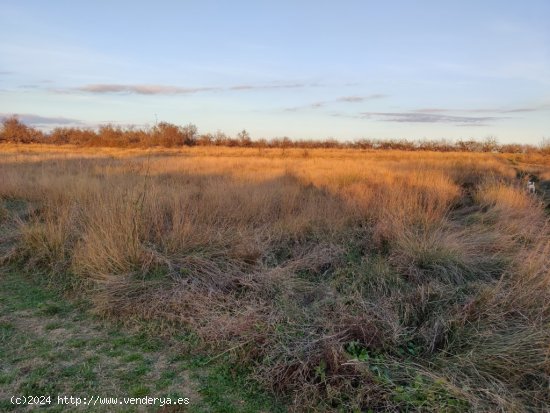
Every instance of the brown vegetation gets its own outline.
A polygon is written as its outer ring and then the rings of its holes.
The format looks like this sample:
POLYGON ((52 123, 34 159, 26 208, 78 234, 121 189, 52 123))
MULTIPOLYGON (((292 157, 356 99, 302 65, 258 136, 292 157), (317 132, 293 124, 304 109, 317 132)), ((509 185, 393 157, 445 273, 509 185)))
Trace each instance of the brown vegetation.
POLYGON ((253 147, 261 149, 266 148, 302 148, 306 150, 314 148, 337 149, 386 150, 457 152, 539 153, 550 154, 550 142, 545 140, 538 146, 523 144, 498 144, 495 137, 487 137, 482 142, 470 139, 451 142, 445 140, 433 141, 411 141, 403 139, 378 140, 364 139, 351 142, 333 139, 317 140, 293 140, 287 137, 270 139, 252 139, 246 130, 241 131, 234 138, 222 132, 199 134, 196 125, 179 126, 165 122, 161 122, 150 128, 124 128, 107 124, 96 129, 73 127, 59 127, 45 133, 21 123, 15 115, 3 120, 3 125, 0 129, 0 142, 19 143, 37 143, 63 145, 70 144, 79 146, 135 148, 166 147, 199 146, 253 147))
MULTIPOLYGON (((18 227, 17 243, 3 254, 5 260, 23 260, 30 268, 42 268, 59 277, 69 277, 75 288, 89 292, 99 313, 127 320, 135 318, 159 320, 174 332, 185 327, 199 337, 210 350, 235 355, 235 360, 253 366, 255 377, 273 392, 290 396, 295 410, 450 411, 543 411, 548 405, 550 322, 549 221, 538 197, 526 194, 518 169, 528 159, 532 173, 548 178, 550 160, 543 154, 506 156, 492 153, 365 151, 338 149, 277 149, 200 147, 144 150, 6 144, 0 147, 0 195, 4 205, 0 218, 8 220, 7 203, 24 200, 28 206, 27 218, 14 223, 18 227)), ((194 133, 160 125, 148 135, 167 147, 194 133)), ((132 143, 131 132, 108 128, 99 133, 132 143)), ((65 136, 59 129, 50 135, 59 143, 73 142, 73 130, 65 136)), ((81 144, 93 142, 83 130, 81 144)))

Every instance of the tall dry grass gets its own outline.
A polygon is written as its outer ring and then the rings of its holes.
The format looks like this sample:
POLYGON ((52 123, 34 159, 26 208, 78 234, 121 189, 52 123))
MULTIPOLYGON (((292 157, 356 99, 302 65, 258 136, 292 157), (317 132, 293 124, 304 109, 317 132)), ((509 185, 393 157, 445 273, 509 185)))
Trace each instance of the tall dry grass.
MULTIPOLYGON (((163 320, 174 330, 186 328, 197 334, 211 351, 229 353, 253 367, 257 379, 276 392, 291 396, 295 410, 312 410, 541 411, 548 407, 550 295, 548 219, 537 197, 528 196, 517 176, 521 158, 511 161, 496 154, 382 151, 304 150, 196 148, 148 150, 82 149, 63 147, 3 145, 0 156, 0 219, 18 228, 14 252, 3 256, 69 279, 77 289, 92 289, 96 312, 126 320, 136 318, 163 320)), ((548 159, 540 158, 537 171, 548 172, 548 159)))

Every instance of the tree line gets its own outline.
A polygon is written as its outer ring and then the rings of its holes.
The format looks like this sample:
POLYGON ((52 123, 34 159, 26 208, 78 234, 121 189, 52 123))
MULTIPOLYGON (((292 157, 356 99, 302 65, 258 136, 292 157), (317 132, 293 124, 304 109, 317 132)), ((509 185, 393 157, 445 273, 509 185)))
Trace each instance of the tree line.
POLYGON ((473 152, 530 153, 536 152, 550 154, 550 140, 543 140, 539 146, 524 144, 500 144, 493 136, 480 141, 471 139, 452 142, 445 140, 429 140, 415 141, 403 139, 388 139, 384 140, 362 139, 354 141, 340 141, 335 139, 313 140, 294 140, 287 137, 268 139, 253 139, 245 129, 233 137, 221 132, 199 134, 196 126, 192 124, 181 126, 165 122, 161 122, 150 128, 139 128, 104 125, 96 129, 76 127, 58 127, 49 132, 45 132, 22 123, 15 115, 3 120, 0 130, 0 142, 21 143, 71 144, 82 146, 113 147, 147 147, 214 146, 268 148, 301 148, 305 149, 324 148, 377 149, 387 150, 428 151, 448 152, 452 151, 473 152))

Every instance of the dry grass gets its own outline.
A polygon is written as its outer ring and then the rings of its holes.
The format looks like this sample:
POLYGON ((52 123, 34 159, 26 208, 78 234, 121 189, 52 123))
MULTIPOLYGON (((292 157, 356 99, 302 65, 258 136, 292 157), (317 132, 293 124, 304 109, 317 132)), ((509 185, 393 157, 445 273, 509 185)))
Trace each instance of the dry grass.
POLYGON ((550 295, 548 220, 538 198, 529 197, 517 177, 522 161, 528 161, 541 179, 548 179, 549 157, 507 159, 497 154, 335 150, 195 148, 143 150, 83 148, 37 145, 3 145, 0 149, 0 197, 4 200, 0 219, 9 219, 6 205, 13 200, 25 200, 30 205, 28 218, 20 222, 16 257, 71 279, 80 289, 92 288, 96 311, 115 317, 156 319, 191 328, 215 351, 233 353, 241 362, 253 365, 258 379, 271 389, 291 396, 296 410, 352 409, 450 411, 541 411, 548 407, 550 295))

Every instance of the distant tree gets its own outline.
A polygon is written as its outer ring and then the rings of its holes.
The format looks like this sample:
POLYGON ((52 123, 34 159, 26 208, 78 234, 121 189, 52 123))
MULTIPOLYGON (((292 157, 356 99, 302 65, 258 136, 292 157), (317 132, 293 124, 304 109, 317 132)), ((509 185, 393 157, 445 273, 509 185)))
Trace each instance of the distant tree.
POLYGON ((481 145, 481 150, 484 152, 493 152, 497 151, 498 147, 498 142, 496 137, 494 136, 487 136, 483 141, 481 145))
POLYGON ((192 146, 196 144, 197 137, 198 131, 196 125, 190 123, 180 128, 181 133, 183 137, 183 144, 185 145, 192 146))
POLYGON ((237 134, 237 137, 238 145, 244 147, 248 147, 252 145, 252 141, 250 136, 248 132, 244 129, 242 131, 237 134))
POLYGON ((165 146, 169 147, 179 145, 183 145, 184 139, 183 135, 181 132, 180 127, 166 122, 159 122, 153 129, 154 143, 161 146, 165 146))
POLYGON ((110 124, 100 126, 98 133, 97 132, 98 137, 94 143, 98 146, 114 146, 112 147, 121 146, 127 146, 128 142, 125 141, 125 137, 126 133, 121 127, 114 126, 110 124))
POLYGON ((280 147, 284 149, 293 147, 294 142, 288 137, 286 136, 282 138, 282 139, 280 142, 280 147))
POLYGON ((226 141, 225 142, 225 146, 234 147, 238 147, 239 145, 239 141, 235 138, 227 137, 226 141))
POLYGON ((0 141, 4 141, 18 143, 29 143, 42 141, 44 135, 39 131, 20 122, 17 116, 12 116, 3 120, 0 132, 0 141))
POLYGON ((394 141, 392 140, 379 140, 378 142, 377 140, 376 148, 379 149, 387 150, 388 149, 393 149, 394 145, 394 141))
POLYGON ((124 142, 129 146, 149 146, 150 134, 146 130, 130 128, 124 132, 124 142))
POLYGON ((424 151, 433 151, 438 150, 438 146, 437 142, 433 141, 425 140, 421 140, 417 145, 417 149, 424 151))
POLYGON ((474 152, 481 151, 482 147, 481 143, 474 140, 466 140, 468 141, 459 140, 456 144, 456 146, 459 151, 468 152, 474 152))
POLYGON ((215 138, 213 134, 209 133, 199 135, 196 139, 196 144, 202 146, 208 146, 214 144, 214 140, 215 138))
POLYGON ((334 138, 328 138, 321 142, 321 146, 324 148, 335 148, 340 147, 340 143, 334 138))
POLYGON ((51 143, 60 144, 66 144, 71 143, 72 133, 72 129, 68 128, 58 127, 51 131, 49 136, 49 140, 51 143))
POLYGON ((257 140, 255 146, 259 148, 265 148, 267 147, 269 143, 268 143, 267 139, 263 138, 257 140))
POLYGON ((222 131, 219 130, 215 133, 214 138, 214 144, 217 146, 221 146, 228 145, 229 137, 222 132, 222 131))
POLYGON ((550 138, 546 137, 542 139, 539 146, 541 152, 544 154, 550 155, 550 138))
POLYGON ((373 142, 369 139, 362 139, 355 142, 354 142, 353 146, 360 149, 372 149, 374 146, 373 142))
POLYGON ((500 145, 498 151, 501 153, 523 153, 525 150, 524 146, 519 144, 502 144, 504 145, 500 145))

